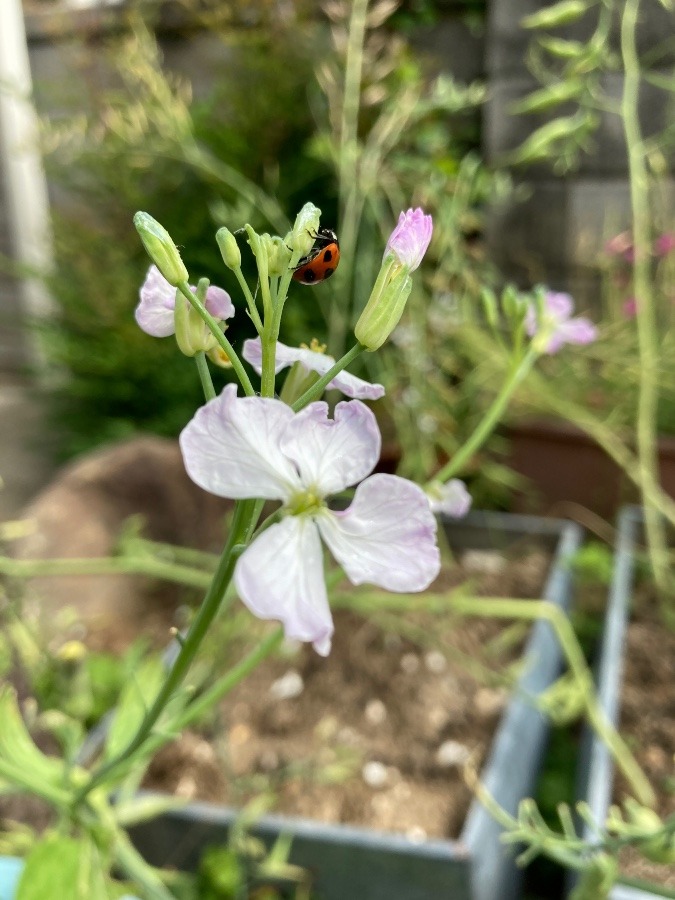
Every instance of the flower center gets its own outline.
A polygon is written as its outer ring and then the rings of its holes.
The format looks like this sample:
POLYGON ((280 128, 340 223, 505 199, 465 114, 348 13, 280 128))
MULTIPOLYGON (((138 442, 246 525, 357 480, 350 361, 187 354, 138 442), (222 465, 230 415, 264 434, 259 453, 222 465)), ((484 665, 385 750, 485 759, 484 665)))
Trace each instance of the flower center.
POLYGON ((317 490, 312 488, 299 492, 290 498, 286 508, 290 515, 308 515, 317 514, 325 505, 322 497, 317 490))

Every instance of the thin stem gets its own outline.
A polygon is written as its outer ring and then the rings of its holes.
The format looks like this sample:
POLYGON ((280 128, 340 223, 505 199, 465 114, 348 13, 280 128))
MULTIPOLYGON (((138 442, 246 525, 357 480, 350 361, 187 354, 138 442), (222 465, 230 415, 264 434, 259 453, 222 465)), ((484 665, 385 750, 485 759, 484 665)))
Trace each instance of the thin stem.
POLYGON ((205 353, 204 351, 199 351, 194 357, 203 391, 206 401, 215 398, 216 394, 213 384, 205 353))
POLYGON ((223 332, 217 320, 213 318, 189 287, 187 282, 183 282, 177 287, 198 313, 216 339, 219 345, 227 355, 245 393, 249 396, 253 396, 255 392, 248 376, 238 356, 223 332))
POLYGON ((233 270, 246 300, 250 316, 259 335, 263 333, 263 324, 258 311, 255 301, 241 269, 241 267, 233 270))
POLYGON ((634 268, 634 286, 638 309, 636 319, 640 363, 637 420, 637 440, 638 458, 648 550, 657 590, 663 594, 669 585, 667 543, 664 524, 658 511, 649 500, 649 496, 659 484, 656 424, 659 385, 658 374, 660 350, 658 341, 650 265, 650 219, 649 196, 650 188, 639 116, 640 67, 636 44, 636 32, 641 0, 626 0, 621 21, 621 51, 624 69, 624 88, 622 97, 621 114, 628 154, 629 180, 633 218, 634 268))
POLYGON ((172 731, 181 730, 185 728, 211 709, 261 663, 277 649, 281 643, 284 636, 284 628, 280 627, 268 635, 236 665, 220 678, 207 690, 189 704, 172 724, 172 731))
POLYGON ((531 369, 539 354, 531 345, 519 363, 513 370, 477 428, 473 432, 467 440, 439 472, 433 477, 432 481, 444 482, 455 475, 475 453, 489 436, 499 422, 515 390, 531 369))
POLYGON ((250 539, 255 509, 259 507, 256 501, 237 501, 230 534, 219 563, 203 602, 187 633, 174 663, 161 689, 128 745, 115 757, 93 772, 89 780, 74 796, 73 807, 79 805, 96 786, 100 784, 122 763, 131 757, 145 742, 169 701, 185 677, 216 615, 221 608, 238 557, 237 548, 250 539))
POLYGON ((201 589, 207 588, 211 580, 211 574, 188 566, 162 561, 148 556, 125 556, 117 558, 69 558, 38 560, 20 560, 0 556, 0 574, 13 578, 24 579, 49 576, 84 575, 139 574, 162 579, 201 589))
POLYGON ((365 346, 357 342, 330 370, 317 381, 299 398, 292 404, 292 408, 296 413, 314 400, 319 398, 327 386, 331 381, 363 352, 366 350, 365 346))

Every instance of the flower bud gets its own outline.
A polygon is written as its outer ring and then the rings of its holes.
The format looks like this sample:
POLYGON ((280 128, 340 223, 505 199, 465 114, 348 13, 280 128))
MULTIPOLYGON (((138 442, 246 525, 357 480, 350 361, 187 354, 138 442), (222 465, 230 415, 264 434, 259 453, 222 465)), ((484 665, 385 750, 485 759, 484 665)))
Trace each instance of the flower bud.
POLYGON ((299 252, 300 256, 306 256, 311 251, 318 233, 321 213, 320 209, 309 201, 302 208, 295 220, 292 230, 284 240, 291 251, 299 252))
POLYGON ((270 237, 265 235, 267 239, 266 243, 268 256, 268 268, 270 277, 281 277, 288 269, 291 257, 291 253, 283 239, 277 236, 270 237))
POLYGON ((412 287, 412 281, 405 266, 396 265, 396 256, 392 252, 386 256, 370 297, 355 327, 355 335, 358 341, 370 351, 377 350, 389 337, 400 320, 412 287))
POLYGON ((233 270, 238 270, 241 266, 241 253, 235 237, 230 230, 225 227, 221 227, 216 234, 216 239, 224 262, 227 267, 233 270))
POLYGON ((660 817, 654 810, 639 804, 631 799, 625 803, 628 813, 628 817, 631 824, 653 835, 636 841, 636 846, 647 859, 653 862, 661 864, 675 864, 675 834, 665 832, 664 824, 660 817))
MULTIPOLYGON (((197 311, 181 292, 177 290, 174 312, 175 334, 177 344, 181 352, 187 356, 192 357, 201 352, 211 350, 216 344, 215 338, 197 311)), ((209 283, 207 278, 201 278, 198 284, 196 293, 198 298, 204 303, 209 283)))
POLYGON ((173 286, 177 285, 188 280, 188 273, 175 244, 165 228, 146 212, 140 211, 134 215, 134 224, 148 254, 166 280, 173 286))

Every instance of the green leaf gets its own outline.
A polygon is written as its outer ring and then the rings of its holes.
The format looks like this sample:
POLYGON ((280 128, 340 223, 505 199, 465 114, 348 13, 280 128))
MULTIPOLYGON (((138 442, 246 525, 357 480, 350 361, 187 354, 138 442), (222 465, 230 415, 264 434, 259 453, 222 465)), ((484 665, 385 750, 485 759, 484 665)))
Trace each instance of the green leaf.
POLYGON ((145 715, 158 693, 166 677, 166 671, 160 656, 153 656, 143 662, 130 678, 123 691, 109 732, 104 755, 105 760, 113 758, 126 748, 138 729, 145 715))
POLYGON ((106 873, 102 868, 100 853, 90 840, 51 836, 37 843, 26 859, 25 868, 18 886, 16 900, 44 900, 51 897, 61 900, 112 900, 113 895, 106 873))
POLYGON ((549 36, 540 36, 538 41, 542 48, 552 55, 562 59, 575 59, 582 55, 587 49, 586 45, 579 41, 563 39, 549 36))
POLYGON ((587 12, 588 4, 583 0, 564 0, 558 3, 540 10, 522 19, 521 26, 528 29, 544 29, 553 28, 568 24, 578 20, 587 12))
POLYGON ((550 85, 533 92, 526 97, 510 106, 510 113, 515 114, 524 114, 541 112, 565 102, 578 98, 583 90, 583 83, 577 80, 569 80, 550 85))
POLYGON ((56 758, 47 756, 40 751, 31 738, 21 715, 14 690, 8 686, 0 687, 0 777, 6 780, 56 803, 67 802, 67 795, 63 789, 65 778, 64 763, 56 758))

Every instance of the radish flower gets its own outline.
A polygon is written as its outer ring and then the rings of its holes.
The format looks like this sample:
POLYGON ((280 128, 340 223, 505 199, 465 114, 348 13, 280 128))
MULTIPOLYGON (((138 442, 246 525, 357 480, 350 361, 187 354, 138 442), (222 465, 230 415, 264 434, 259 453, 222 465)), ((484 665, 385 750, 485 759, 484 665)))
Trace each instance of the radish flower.
MULTIPOLYGON (((323 375, 334 365, 335 359, 328 355, 305 347, 293 348, 277 341, 275 361, 275 374, 298 362, 307 370, 323 375)), ((374 400, 382 397, 386 391, 381 384, 372 384, 343 370, 327 385, 327 389, 337 389, 350 398, 374 400)), ((242 356, 251 364, 258 374, 262 374, 262 347, 260 338, 245 340, 242 356)))
POLYGON ((278 399, 237 396, 235 384, 228 384, 220 395, 201 408, 182 432, 180 443, 187 472, 195 483, 214 494, 233 499, 256 498, 282 501, 281 520, 262 531, 237 560, 234 577, 238 594, 249 609, 260 618, 281 620, 288 638, 312 642, 319 655, 329 654, 333 627, 323 572, 322 538, 353 584, 371 583, 391 591, 408 592, 425 590, 441 568, 436 538, 436 523, 423 490, 413 483, 393 475, 377 474, 369 476, 380 454, 381 439, 373 412, 358 400, 340 402, 330 420, 326 402, 314 402, 297 413, 278 399), (329 509, 326 498, 358 483, 351 506, 342 512, 329 509))
POLYGON ((459 479, 452 479, 445 483, 435 482, 428 486, 426 492, 432 512, 439 514, 444 514, 453 518, 463 518, 469 511, 472 504, 472 498, 463 481, 459 479))
MULTIPOLYGON (((156 266, 152 265, 140 290, 140 301, 135 312, 136 321, 143 331, 154 337, 166 337, 175 333, 175 321, 176 289, 164 277, 156 266)), ((207 309, 214 318, 224 320, 233 316, 235 311, 229 294, 222 288, 212 285, 207 288, 205 303, 207 309)), ((194 294, 196 287, 190 286, 194 294)), ((181 301, 188 302, 181 297, 181 301)))
POLYGON ((419 267, 431 241, 433 226, 431 215, 425 215, 421 208, 415 208, 400 213, 398 222, 387 243, 384 258, 390 253, 394 253, 402 265, 406 266, 409 272, 415 271, 419 267))
POLYGON ((597 339, 597 327, 586 317, 572 317, 575 303, 569 294, 549 291, 545 295, 543 313, 539 319, 534 304, 529 307, 525 320, 525 326, 528 334, 539 342, 541 352, 548 354, 556 354, 566 343, 581 345, 591 343, 597 339))

